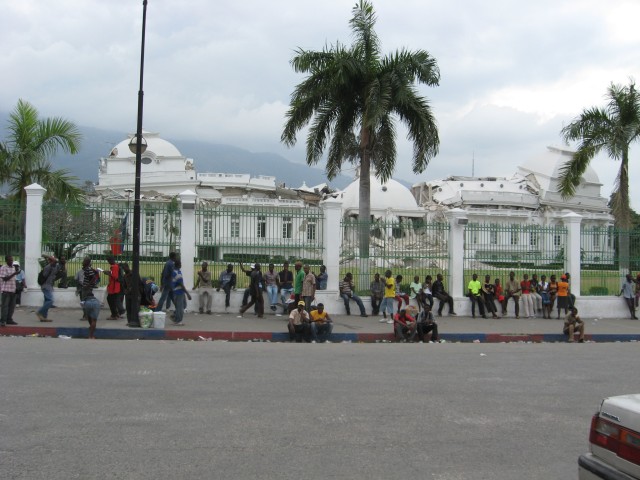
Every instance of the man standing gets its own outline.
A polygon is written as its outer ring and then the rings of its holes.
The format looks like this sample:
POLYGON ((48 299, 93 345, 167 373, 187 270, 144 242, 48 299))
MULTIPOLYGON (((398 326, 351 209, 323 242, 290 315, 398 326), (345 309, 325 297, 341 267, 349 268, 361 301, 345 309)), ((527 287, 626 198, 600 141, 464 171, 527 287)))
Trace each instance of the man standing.
POLYGON ((384 296, 380 306, 380 308, 383 313, 383 319, 380 319, 380 322, 386 322, 392 325, 393 321, 393 307, 396 293, 395 280, 393 279, 391 270, 385 270, 384 289, 384 296), (387 313, 390 315, 389 320, 387 320, 387 313))
POLYGON ((477 304, 479 312, 482 317, 486 319, 487 318, 485 312, 483 299, 481 295, 482 287, 481 282, 477 279, 478 277, 476 273, 474 273, 471 280, 468 285, 468 295, 471 301, 472 314, 472 318, 475 318, 475 308, 477 304))
POLYGON ((171 287, 173 294, 175 309, 175 315, 173 323, 174 326, 184 326, 183 319, 184 311, 186 307, 186 297, 191 301, 191 297, 186 288, 181 270, 181 260, 175 260, 174 265, 174 269, 172 273, 172 282, 171 287))
POLYGON ((41 289, 43 293, 44 299, 43 305, 36 313, 37 318, 42 322, 51 322, 51 320, 47 318, 49 310, 54 303, 53 284, 55 280, 58 269, 57 261, 54 256, 42 255, 47 260, 48 264, 44 268, 42 274, 44 280, 41 285, 41 289))
POLYGON ((623 295, 625 301, 629 310, 632 319, 638 319, 635 312, 634 293, 634 283, 633 278, 631 274, 626 274, 626 281, 622 285, 621 290, 618 296, 623 295))
POLYGON ((278 292, 278 274, 274 270, 274 264, 270 263, 268 267, 268 271, 264 274, 264 278, 265 282, 267 295, 269 299, 271 311, 275 312, 277 310, 278 292))
POLYGON ((21 296, 22 292, 26 289, 25 276, 24 270, 22 270, 20 265, 17 261, 13 263, 16 271, 15 282, 16 280, 16 307, 19 307, 21 304, 21 296))
POLYGON ((107 287, 107 301, 112 315, 107 320, 118 320, 120 317, 120 313, 118 310, 118 300, 120 296, 121 289, 121 285, 118 279, 120 267, 115 261, 114 256, 108 256, 107 260, 110 266, 109 271, 105 271, 104 273, 109 276, 109 281, 107 287))
POLYGON ((310 325, 311 337, 313 341, 319 341, 323 343, 330 343, 329 338, 332 332, 332 320, 324 308, 323 303, 318 303, 316 310, 313 310, 309 313, 310 317, 310 325))
POLYGON ((444 287, 442 274, 437 274, 436 280, 433 284, 432 288, 433 296, 440 300, 438 310, 438 316, 442 316, 442 311, 446 303, 449 309, 449 315, 454 316, 458 315, 454 311, 453 299, 446 291, 444 287))
POLYGON ((163 310, 163 305, 166 299, 166 310, 170 307, 173 299, 172 278, 173 273, 177 256, 175 252, 170 252, 169 257, 164 266, 161 274, 160 283, 160 287, 161 295, 155 311, 159 312, 163 310))
MULTIPOLYGON (((364 306, 362 301, 359 296, 353 293, 354 287, 352 273, 347 273, 343 280, 339 284, 339 291, 340 295, 343 300, 345 307, 347 316, 351 314, 350 309, 350 301, 353 300, 358 306, 360 310, 360 317, 368 317, 364 306)), ((395 297, 395 291, 394 293, 394 299, 395 297)))
POLYGON ((317 290, 326 290, 327 288, 328 276, 325 265, 321 265, 320 268, 320 272, 316 277, 317 290))
POLYGON ((315 297, 316 285, 316 278, 314 274, 310 272, 310 268, 309 265, 304 265, 303 270, 305 274, 303 282, 302 295, 303 299, 305 303, 305 310, 310 311, 311 304, 315 297))
POLYGON ((380 310, 380 306, 383 298, 384 292, 384 283, 381 281, 379 273, 375 273, 374 278, 370 285, 371 298, 372 308, 372 315, 379 315, 380 310))
POLYGON ((294 290, 293 287, 293 283, 294 279, 293 274, 289 269, 289 264, 286 260, 283 264, 283 270, 278 273, 278 283, 280 290, 280 296, 281 302, 283 306, 283 314, 287 313, 287 302, 294 290))
POLYGON ((204 313, 205 303, 205 297, 206 299, 206 313, 211 314, 212 299, 213 285, 212 287, 211 273, 208 269, 208 263, 204 260, 201 265, 201 270, 197 272, 197 276, 195 285, 195 289, 198 289, 199 295, 199 313, 204 313))
POLYGON ((260 264, 256 263, 253 270, 250 275, 250 293, 251 299, 249 303, 240 309, 240 315, 242 316, 249 308, 255 304, 256 311, 258 318, 264 318, 264 299, 263 295, 264 285, 264 281, 260 264))
POLYGON ((100 280, 99 276, 99 272, 91 267, 91 260, 89 257, 85 257, 82 266, 82 279, 81 294, 84 318, 86 318, 89 324, 89 328, 88 339, 95 339, 95 333, 100 307, 100 303, 94 295, 93 290, 98 284, 100 280))
POLYGON ((16 282, 15 278, 18 272, 13 264, 13 257, 10 255, 5 256, 6 264, 0 267, 0 286, 2 306, 1 308, 0 327, 3 327, 7 325, 18 325, 13 319, 13 314, 15 309, 16 297, 16 282))
POLYGON ((228 264, 226 270, 221 273, 219 280, 219 285, 216 290, 216 291, 220 292, 221 287, 225 293, 225 312, 228 312, 228 308, 230 307, 230 293, 232 289, 235 289, 236 285, 236 275, 233 271, 233 264, 228 264))
POLYGON ((294 291, 296 305, 302 298, 302 291, 305 274, 302 268, 302 263, 299 261, 297 261, 294 266, 295 271, 294 278, 294 291))

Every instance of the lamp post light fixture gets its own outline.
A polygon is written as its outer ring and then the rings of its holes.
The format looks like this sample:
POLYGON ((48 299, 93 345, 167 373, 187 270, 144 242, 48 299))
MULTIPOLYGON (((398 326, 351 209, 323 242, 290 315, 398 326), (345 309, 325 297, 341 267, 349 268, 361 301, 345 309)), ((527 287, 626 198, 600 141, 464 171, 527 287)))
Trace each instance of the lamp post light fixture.
POLYGON ((142 40, 141 45, 140 76, 138 96, 137 126, 136 135, 129 144, 129 148, 136 158, 135 165, 134 203, 133 220, 132 263, 132 283, 133 285, 131 299, 132 306, 128 309, 131 313, 128 322, 128 327, 141 327, 138 314, 140 303, 140 214, 140 192, 142 155, 146 149, 147 144, 142 135, 143 105, 143 98, 144 94, 143 89, 144 63, 146 19, 147 0, 143 0, 142 40))

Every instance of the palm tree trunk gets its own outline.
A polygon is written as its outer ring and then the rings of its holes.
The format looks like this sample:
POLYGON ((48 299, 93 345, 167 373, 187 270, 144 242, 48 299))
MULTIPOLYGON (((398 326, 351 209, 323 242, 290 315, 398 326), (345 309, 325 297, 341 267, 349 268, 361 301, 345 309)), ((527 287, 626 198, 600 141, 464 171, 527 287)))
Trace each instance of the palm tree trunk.
POLYGON ((618 188, 613 200, 613 211, 619 231, 619 267, 621 274, 625 275, 630 272, 630 236, 631 220, 629 196, 628 152, 628 148, 625 148, 622 153, 622 158, 620 170, 618 176, 618 188))
POLYGON ((369 259, 370 237, 370 224, 371 220, 370 207, 370 192, 371 188, 370 175, 371 164, 370 163, 370 131, 364 127, 361 132, 360 146, 361 150, 361 155, 359 185, 359 216, 358 220, 359 228, 359 242, 360 272, 358 286, 359 289, 367 289, 369 284, 369 259))

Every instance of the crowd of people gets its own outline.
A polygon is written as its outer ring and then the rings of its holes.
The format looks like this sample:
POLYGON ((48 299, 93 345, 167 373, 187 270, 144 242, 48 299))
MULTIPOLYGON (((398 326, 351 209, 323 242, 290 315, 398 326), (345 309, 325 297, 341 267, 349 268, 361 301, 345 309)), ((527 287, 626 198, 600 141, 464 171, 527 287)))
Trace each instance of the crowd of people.
MULTIPOLYGON (((322 303, 315 304, 316 291, 327 289, 328 273, 324 265, 319 268, 319 273, 312 272, 310 266, 297 261, 291 271, 286 260, 278 272, 272 262, 264 273, 259 262, 246 267, 240 261, 239 268, 249 279, 249 285, 244 292, 240 317, 252 306, 258 318, 263 318, 266 298, 271 312, 288 317, 288 327, 292 340, 327 341, 332 329, 332 320, 322 303)), ((534 318, 539 315, 550 319, 554 313, 565 320, 564 332, 572 339, 574 332, 579 334, 579 341, 584 339, 584 324, 579 318, 568 272, 559 277, 524 273, 520 279, 511 271, 504 285, 500 278, 493 279, 487 274, 481 282, 475 272, 467 285, 466 293, 471 303, 471 315, 496 318, 508 315, 509 305, 513 303, 515 318, 534 318)), ((442 274, 426 275, 423 282, 417 274, 406 288, 402 275, 393 276, 391 270, 386 270, 383 277, 376 272, 370 284, 371 314, 392 325, 398 339, 413 341, 416 335, 420 341, 438 341, 438 327, 432 312, 442 317, 445 306, 449 315, 455 316, 453 297, 446 290, 442 274)), ((113 256, 107 256, 108 269, 92 268, 90 258, 85 258, 75 277, 76 286, 85 319, 90 323, 89 336, 94 337, 98 313, 104 301, 96 299, 93 291, 99 283, 101 274, 108 278, 105 299, 110 311, 109 321, 125 318, 131 326, 138 323, 137 314, 132 307, 135 288, 131 269, 127 263, 117 263, 113 256)), ((158 287, 152 277, 141 278, 138 287, 140 304, 158 312, 169 309, 173 303, 172 322, 176 327, 184 325, 184 313, 191 296, 183 278, 180 260, 175 252, 171 252, 163 267, 158 287), (154 296, 158 290, 161 298, 156 302, 154 296)), ((231 292, 237 288, 237 278, 233 264, 228 264, 215 283, 207 262, 203 261, 197 273, 193 288, 199 294, 198 305, 200 313, 212 314, 213 291, 224 292, 226 313, 231 306, 231 292)), ((13 318, 14 308, 20 304, 21 294, 26 288, 25 274, 20 265, 8 254, 0 268, 1 310, 0 326, 17 325, 13 318)), ((45 264, 38 276, 38 283, 43 294, 43 304, 35 313, 40 322, 50 322, 49 311, 54 305, 54 283, 60 288, 68 288, 65 259, 43 254, 45 264)), ((349 271, 339 282, 339 295, 344 304, 346 314, 350 315, 353 301, 363 318, 368 316, 363 300, 356 293, 353 276, 349 271)), ((618 295, 623 297, 632 319, 637 319, 636 312, 640 298, 640 273, 636 278, 627 273, 618 295)))

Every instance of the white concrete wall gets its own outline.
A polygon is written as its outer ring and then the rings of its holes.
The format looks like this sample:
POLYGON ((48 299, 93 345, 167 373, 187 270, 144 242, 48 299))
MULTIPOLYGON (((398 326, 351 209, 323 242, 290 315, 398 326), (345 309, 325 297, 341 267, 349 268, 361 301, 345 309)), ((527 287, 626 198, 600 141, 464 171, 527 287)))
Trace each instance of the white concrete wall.
MULTIPOLYGON (((600 318, 621 319, 629 318, 629 312, 623 299, 615 296, 604 296, 602 297, 580 297, 577 301, 577 307, 582 317, 586 319, 600 318)), ((316 302, 323 302, 329 314, 342 315, 346 314, 343 302, 336 292, 324 291, 317 291, 316 296, 316 302)), ((75 288, 61 289, 55 288, 54 293, 54 302, 57 307, 66 308, 77 308, 80 312, 79 299, 75 294, 75 288)), ((29 288, 22 296, 22 306, 34 308, 40 307, 43 301, 43 295, 39 288, 29 288)), ((454 302, 455 310, 459 316, 471 316, 471 304, 469 299, 465 297, 457 297, 454 302)), ((224 313, 224 292, 214 292, 212 309, 213 313, 224 313)), ((231 306, 229 315, 235 314, 241 305, 243 289, 239 289, 231 294, 231 306)), ((187 311, 198 311, 198 293, 190 291, 193 300, 188 301, 187 311)), ((95 289, 96 298, 104 298, 104 315, 108 313, 105 288, 95 289)), ((510 302, 506 321, 514 322, 525 321, 515 319, 513 302, 510 302)), ((367 313, 371 314, 371 303, 369 297, 362 297, 367 313)), ((272 314, 266 294, 265 295, 265 315, 272 314)), ((352 302, 352 315, 358 315, 357 306, 352 302)), ((557 315, 557 311, 553 310, 552 319, 557 315)), ((436 299, 433 307, 437 308, 438 300, 436 299)), ((445 306, 444 313, 445 317, 448 310, 445 306)), ((279 307, 277 313, 282 313, 279 307)), ((155 298, 160 298, 158 293, 155 298)), ((412 306, 416 301, 411 301, 412 306)))

